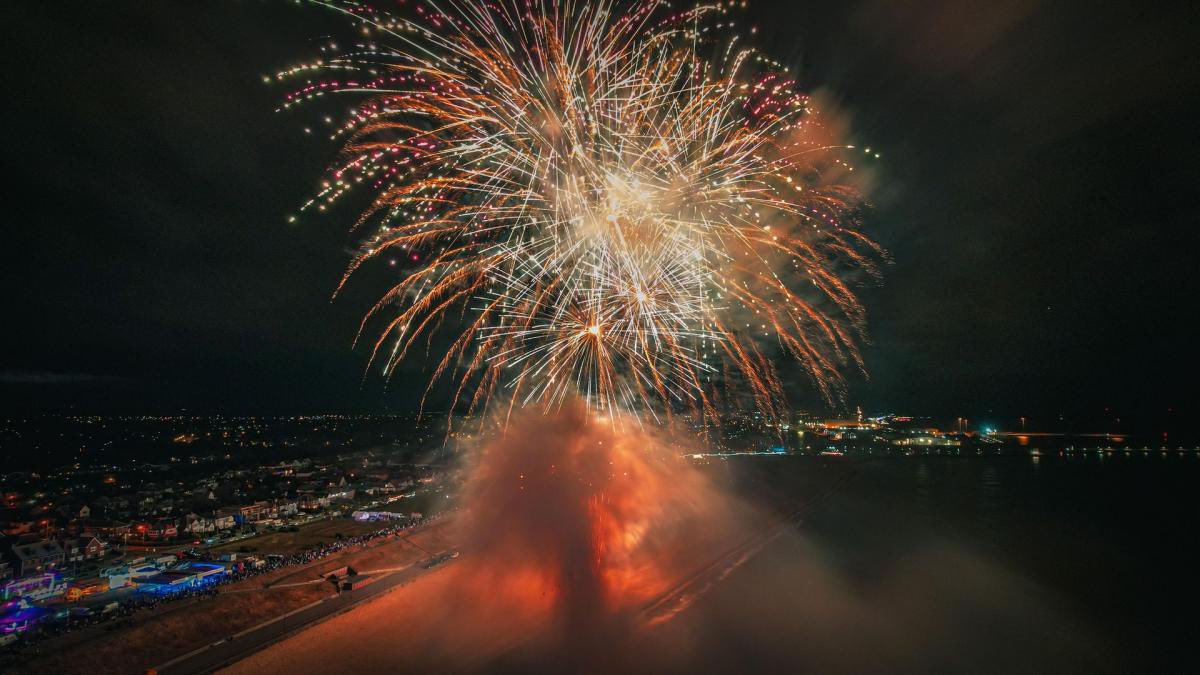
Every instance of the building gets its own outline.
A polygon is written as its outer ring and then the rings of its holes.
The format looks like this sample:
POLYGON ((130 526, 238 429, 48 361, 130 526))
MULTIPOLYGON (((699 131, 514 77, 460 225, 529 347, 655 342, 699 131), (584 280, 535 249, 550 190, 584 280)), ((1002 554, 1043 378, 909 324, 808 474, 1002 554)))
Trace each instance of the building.
POLYGON ((318 511, 330 505, 330 499, 327 494, 316 492, 301 495, 299 502, 299 508, 306 511, 318 511))
POLYGON ((159 519, 152 523, 142 524, 138 525, 137 530, 142 538, 152 540, 170 540, 175 539, 178 535, 178 529, 176 523, 170 519, 159 519))
POLYGON ((100 570, 100 576, 106 579, 110 589, 120 588, 129 585, 132 579, 131 571, 128 565, 119 565, 100 570))
POLYGON ((16 563, 17 576, 23 577, 42 573, 51 572, 57 569, 64 563, 66 553, 58 541, 48 540, 14 545, 12 550, 16 563))
POLYGON ((275 505, 276 517, 288 517, 297 515, 299 511, 299 501, 295 499, 282 499, 276 501, 275 505))
POLYGON ((831 419, 811 423, 810 427, 830 432, 861 431, 873 431, 881 428, 881 424, 873 420, 853 419, 849 420, 843 419, 831 419))
POLYGON ((961 446, 961 441, 936 432, 920 433, 908 436, 893 439, 892 444, 896 446, 939 447, 956 447, 961 446))
POLYGON ((108 520, 81 519, 74 524, 74 528, 77 534, 82 537, 93 537, 110 540, 124 540, 130 533, 130 523, 108 520))
POLYGON ((182 530, 194 535, 208 534, 231 529, 237 524, 233 512, 226 510, 222 510, 214 513, 205 515, 194 513, 190 513, 185 516, 182 530))
POLYGON ((215 527, 212 518, 202 516, 194 512, 190 512, 183 517, 182 530, 190 534, 196 535, 215 532, 215 527))
POLYGON ((227 529, 231 529, 239 524, 240 511, 238 508, 224 507, 216 510, 213 514, 214 527, 218 530, 227 529), (223 527, 221 523, 228 523, 228 525, 223 527))
POLYGON ((216 563, 192 562, 186 562, 139 581, 139 591, 154 594, 171 594, 184 590, 198 588, 215 582, 227 573, 224 566, 216 563))
POLYGON ((273 517, 273 509, 271 503, 264 501, 257 501, 252 504, 244 506, 238 507, 235 519, 240 523, 253 523, 273 517))
POLYGON ((357 589, 369 583, 373 580, 371 577, 363 575, 352 575, 340 580, 339 590, 344 591, 349 591, 357 589))
POLYGON ((62 545, 68 562, 77 562, 96 559, 102 557, 106 550, 106 543, 94 536, 85 536, 80 538, 63 540, 62 545))

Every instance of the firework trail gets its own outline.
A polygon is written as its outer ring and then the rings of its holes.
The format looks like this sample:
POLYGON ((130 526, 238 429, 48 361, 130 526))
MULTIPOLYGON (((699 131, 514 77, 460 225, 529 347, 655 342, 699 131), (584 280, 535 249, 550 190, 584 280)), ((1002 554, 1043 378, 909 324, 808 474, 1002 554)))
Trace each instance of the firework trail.
POLYGON ((333 94, 354 97, 354 109, 331 135, 343 147, 320 192, 300 210, 325 210, 352 194, 368 193, 356 226, 365 238, 345 277, 373 258, 400 255, 408 268, 363 319, 360 336, 381 320, 371 359, 388 373, 413 352, 426 354, 443 321, 461 322, 462 330, 436 358, 432 382, 452 381, 454 407, 482 408, 499 391, 514 405, 558 405, 578 394, 595 410, 615 415, 624 410, 658 416, 685 409, 713 419, 720 389, 736 381, 761 411, 777 412, 784 392, 772 360, 783 351, 795 358, 827 401, 843 396, 842 368, 860 362, 864 312, 849 285, 851 274, 875 273, 882 251, 859 231, 860 199, 840 178, 850 170, 811 102, 780 67, 740 42, 731 13, 738 3, 717 3, 673 13, 663 2, 492 1, 419 3, 397 15, 357 2, 320 2, 360 23, 366 38, 328 58, 279 73, 274 79, 307 81, 285 97, 284 110, 333 94))

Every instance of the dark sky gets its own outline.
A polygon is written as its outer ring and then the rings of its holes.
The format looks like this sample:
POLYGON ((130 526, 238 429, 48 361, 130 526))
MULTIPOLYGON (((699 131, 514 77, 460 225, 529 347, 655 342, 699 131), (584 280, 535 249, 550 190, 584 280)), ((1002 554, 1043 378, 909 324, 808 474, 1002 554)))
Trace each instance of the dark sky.
MULTIPOLYGON (((862 291, 871 313, 870 382, 853 379, 850 400, 870 411, 889 410, 954 417, 1098 420, 1119 415, 1149 423, 1196 412, 1197 182, 1200 178, 1196 15, 1188 4, 949 0, 868 2, 758 2, 749 11, 767 51, 794 66, 804 86, 832 98, 851 121, 854 139, 882 152, 867 229, 895 256, 882 285, 862 291)), ((383 281, 363 278, 334 304, 328 299, 348 259, 347 212, 288 226, 284 217, 310 194, 335 148, 304 132, 318 112, 272 113, 284 90, 263 84, 262 76, 314 55, 322 35, 345 33, 345 23, 324 10, 271 1, 163 2, 4 3, 5 44, 4 342, 0 358, 0 393, 6 410, 278 412, 408 410, 424 378, 417 363, 386 391, 374 376, 363 381, 364 352, 350 349, 358 318, 383 281)), ((796 391, 798 405, 812 405, 811 393, 796 391)))

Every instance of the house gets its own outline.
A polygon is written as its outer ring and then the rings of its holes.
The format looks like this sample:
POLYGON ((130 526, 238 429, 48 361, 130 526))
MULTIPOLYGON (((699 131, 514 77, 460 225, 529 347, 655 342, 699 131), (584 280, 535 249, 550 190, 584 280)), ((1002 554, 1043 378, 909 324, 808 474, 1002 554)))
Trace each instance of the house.
POLYGON ((214 511, 212 516, 216 530, 222 530, 231 529, 237 526, 239 511, 237 507, 223 507, 214 511))
POLYGON ((146 538, 160 540, 166 540, 175 539, 178 535, 178 528, 174 520, 168 519, 159 519, 149 526, 146 530, 145 534, 146 538))
POLYGON ((190 512, 184 516, 182 530, 194 535, 215 532, 215 526, 212 519, 207 517, 202 516, 194 512, 190 512))
POLYGON ((40 573, 53 571, 63 564, 66 555, 62 547, 57 541, 50 540, 19 544, 15 544, 12 548, 16 564, 17 575, 22 577, 40 573))
POLYGON ((130 524, 125 522, 106 520, 93 520, 89 519, 77 521, 74 525, 77 534, 82 537, 94 537, 112 540, 124 540, 130 533, 130 524))
POLYGON ((224 530, 232 529, 236 523, 234 515, 225 509, 217 512, 203 515, 195 513, 189 513, 184 519, 183 530, 194 535, 211 533, 224 530))
POLYGON ((299 502, 299 508, 306 511, 318 511, 330 505, 330 499, 328 494, 319 493, 309 493, 301 495, 299 502))
POLYGON ((62 542, 62 548, 66 549, 67 560, 96 560, 97 557, 103 557, 105 552, 108 548, 108 544, 104 543, 99 537, 80 537, 77 539, 67 539, 62 542))
POLYGON ((295 499, 284 499, 276 501, 275 508, 277 517, 284 517, 293 516, 297 514, 299 510, 299 501, 295 499))
POLYGON ((66 561, 71 562, 95 559, 103 556, 106 550, 106 543, 93 535, 72 539, 65 539, 61 544, 64 550, 66 561))
POLYGON ((94 559, 103 557, 107 550, 107 543, 96 537, 91 537, 78 540, 82 545, 81 547, 84 553, 85 559, 94 559))
POLYGON ((371 495, 390 494, 397 492, 399 488, 396 482, 389 480, 371 480, 365 487, 363 491, 367 494, 371 495))
POLYGON ((273 509, 271 503, 264 501, 257 501, 252 504, 238 508, 238 512, 237 521, 243 523, 253 523, 273 517, 273 509))

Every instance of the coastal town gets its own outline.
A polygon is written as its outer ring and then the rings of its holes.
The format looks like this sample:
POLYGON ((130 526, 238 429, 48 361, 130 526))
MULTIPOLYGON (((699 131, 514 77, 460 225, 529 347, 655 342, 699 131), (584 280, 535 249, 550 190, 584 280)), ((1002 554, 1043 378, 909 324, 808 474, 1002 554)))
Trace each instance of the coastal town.
POLYGON ((309 418, 77 418, 70 421, 73 439, 39 437, 36 423, 7 421, 3 431, 9 444, 23 443, 34 461, 23 463, 19 453, 0 475, 0 598, 0 646, 7 656, 100 624, 110 631, 144 611, 217 593, 219 587, 369 547, 386 537, 408 534, 453 505, 453 493, 446 487, 444 463, 436 453, 445 438, 417 420, 382 417, 349 421, 332 415, 309 418), (138 457, 139 449, 154 453, 168 461, 146 462, 138 457), (382 430, 389 436, 386 443, 367 437, 382 430), (61 447, 76 447, 76 457, 62 457, 61 447), (54 455, 69 461, 44 470, 54 455))
MULTIPOLYGON (((228 646, 233 634, 255 630, 264 645, 274 638, 267 627, 294 612, 308 612, 319 618, 458 557, 454 519, 463 463, 456 454, 471 446, 470 424, 435 416, 329 415, 290 417, 182 416, 158 417, 65 417, 0 420, 0 439, 11 450, 0 479, 0 665, 19 663, 35 672, 64 672, 89 660, 79 658, 79 649, 119 672, 150 668, 215 643, 228 646)), ((706 445, 676 448, 681 457, 702 465, 741 456, 806 456, 819 460, 1017 455, 1038 461, 1041 453, 1195 455, 1196 448, 1129 447, 1134 440, 1118 433, 1070 434, 1031 430, 1024 418, 1009 423, 1010 432, 959 417, 940 421, 896 415, 867 416, 859 410, 843 418, 818 418, 797 410, 782 420, 753 415, 728 415, 706 445)), ((175 673, 202 670, 214 662, 202 660, 197 668, 176 667, 175 673)), ((253 643, 242 637, 239 649, 253 643)))

